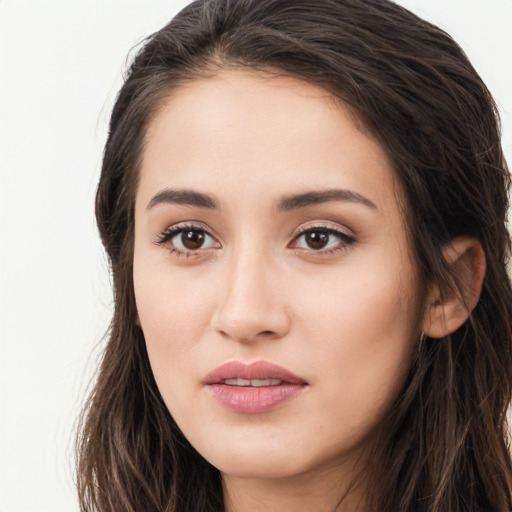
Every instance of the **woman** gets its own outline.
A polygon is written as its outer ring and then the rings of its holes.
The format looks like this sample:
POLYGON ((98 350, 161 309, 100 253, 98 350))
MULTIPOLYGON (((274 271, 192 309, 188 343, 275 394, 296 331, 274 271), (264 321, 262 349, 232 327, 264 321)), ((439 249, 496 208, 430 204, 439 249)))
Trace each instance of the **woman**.
POLYGON ((114 108, 97 197, 97 223, 112 266, 116 308, 97 383, 85 410, 79 447, 78 482, 82 510, 149 511, 503 511, 512 509, 512 474, 506 418, 511 382, 511 289, 506 267, 510 244, 505 225, 509 176, 502 152, 494 100, 459 47, 442 31, 387 0, 218 0, 193 2, 147 42, 134 60, 114 108))

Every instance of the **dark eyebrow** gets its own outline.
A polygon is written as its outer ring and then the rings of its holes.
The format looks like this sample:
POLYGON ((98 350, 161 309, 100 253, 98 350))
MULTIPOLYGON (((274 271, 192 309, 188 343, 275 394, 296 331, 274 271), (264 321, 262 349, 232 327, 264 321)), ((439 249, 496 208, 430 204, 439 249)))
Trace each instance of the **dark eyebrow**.
POLYGON ((332 190, 314 191, 293 195, 287 196, 282 198, 278 205, 278 211, 287 211, 322 203, 340 201, 360 203, 373 209, 377 209, 376 205, 371 201, 365 197, 353 191, 341 189, 336 189, 332 190))
POLYGON ((159 204, 164 203, 171 203, 180 204, 210 209, 219 209, 217 202, 210 196, 203 193, 185 189, 164 189, 155 195, 148 204, 147 209, 150 209, 159 204))

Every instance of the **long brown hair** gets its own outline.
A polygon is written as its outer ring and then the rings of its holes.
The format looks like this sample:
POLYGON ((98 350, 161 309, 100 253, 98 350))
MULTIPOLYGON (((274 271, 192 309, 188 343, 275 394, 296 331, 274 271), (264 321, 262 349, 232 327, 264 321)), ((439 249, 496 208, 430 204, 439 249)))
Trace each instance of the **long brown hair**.
POLYGON ((486 256, 487 268, 480 300, 467 322, 452 335, 436 340, 425 339, 418 347, 406 386, 380 428, 380 445, 369 473, 371 511, 512 511, 512 466, 508 446, 507 409, 511 399, 512 369, 512 291, 506 268, 510 245, 505 223, 508 201, 509 175, 500 144, 499 120, 493 98, 459 46, 446 33, 388 0, 199 0, 186 7, 167 26, 147 39, 131 65, 113 111, 96 202, 96 214, 101 237, 111 264, 116 305, 97 382, 84 408, 77 448, 77 478, 81 510, 105 512, 211 512, 224 510, 220 473, 199 455, 178 429, 158 392, 148 360, 143 334, 137 325, 132 274, 135 194, 138 170, 146 129, 155 112, 183 81, 214 74, 219 69, 232 66, 294 76, 320 86, 350 106, 364 126, 375 135, 392 158, 409 204, 404 211, 418 268, 426 284, 435 282, 444 290, 457 284, 443 258, 442 247, 458 236, 468 235, 479 239, 486 256))

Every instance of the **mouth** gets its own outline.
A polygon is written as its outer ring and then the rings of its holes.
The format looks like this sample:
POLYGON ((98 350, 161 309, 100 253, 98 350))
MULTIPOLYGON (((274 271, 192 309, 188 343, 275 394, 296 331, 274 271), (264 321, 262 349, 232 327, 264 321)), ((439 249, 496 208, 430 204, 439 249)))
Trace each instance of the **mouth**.
POLYGON ((270 411, 301 394, 308 385, 306 381, 284 368, 266 361, 258 361, 248 365, 238 361, 232 361, 218 367, 206 377, 204 383, 213 398, 219 403, 231 411, 248 414, 256 414, 270 411))
POLYGON ((254 387, 275 386, 285 384, 291 384, 304 385, 308 383, 305 380, 285 368, 266 361, 259 361, 249 364, 243 363, 239 361, 232 361, 222 365, 217 368, 206 377, 204 381, 205 384, 223 384, 231 386, 235 386, 246 387, 250 386, 254 387))
POLYGON ((248 386, 255 387, 259 387, 274 386, 281 385, 284 381, 277 379, 254 379, 232 378, 224 379, 221 383, 231 386, 248 387, 248 386))

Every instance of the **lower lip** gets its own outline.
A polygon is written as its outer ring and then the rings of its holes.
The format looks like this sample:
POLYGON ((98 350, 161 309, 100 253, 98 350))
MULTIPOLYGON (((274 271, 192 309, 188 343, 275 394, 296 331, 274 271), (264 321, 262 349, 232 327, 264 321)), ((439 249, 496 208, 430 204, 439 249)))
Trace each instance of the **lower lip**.
POLYGON ((300 392, 304 390, 305 385, 293 384, 284 384, 273 386, 254 387, 248 386, 231 386, 223 384, 212 384, 207 386, 211 394, 220 404, 233 411, 241 413, 256 414, 270 411, 282 404, 296 397, 300 392))

